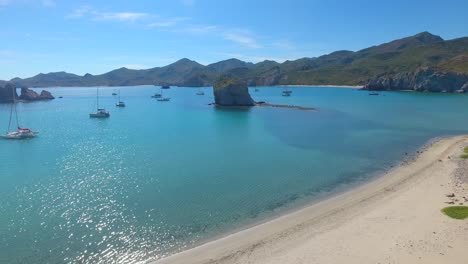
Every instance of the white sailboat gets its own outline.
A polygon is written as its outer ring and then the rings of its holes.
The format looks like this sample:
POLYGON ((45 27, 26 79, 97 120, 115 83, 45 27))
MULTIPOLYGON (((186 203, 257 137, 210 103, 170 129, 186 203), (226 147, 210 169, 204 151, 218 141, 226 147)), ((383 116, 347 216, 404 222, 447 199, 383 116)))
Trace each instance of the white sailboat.
POLYGON ((110 117, 110 113, 106 110, 103 108, 99 108, 99 88, 97 88, 97 111, 89 114, 90 118, 106 118, 110 117))
POLYGON ((120 90, 119 88, 118 98, 118 102, 116 104, 117 107, 124 107, 126 106, 124 102, 122 100, 121 102, 121 97, 120 90))
POLYGON ((16 105, 16 94, 15 92, 16 88, 12 88, 13 103, 12 103, 10 111, 10 115, 8 127, 6 134, 1 136, 0 137, 6 139, 23 139, 32 138, 34 137, 39 133, 28 128, 21 127, 19 123, 19 120, 16 105), (16 123, 17 131, 11 131, 11 126, 13 114, 13 112, 14 112, 16 119, 16 123))

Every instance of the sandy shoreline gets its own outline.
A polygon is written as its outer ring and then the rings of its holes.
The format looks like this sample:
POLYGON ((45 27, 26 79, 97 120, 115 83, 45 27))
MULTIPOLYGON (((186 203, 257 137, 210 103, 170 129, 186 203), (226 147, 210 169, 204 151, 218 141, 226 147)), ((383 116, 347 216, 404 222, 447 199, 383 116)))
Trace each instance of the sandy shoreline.
POLYGON ((452 192, 460 199, 456 203, 468 204, 463 196, 468 198, 468 175, 458 156, 464 146, 468 146, 468 137, 460 136, 433 142, 412 162, 407 162, 373 181, 349 191, 300 210, 169 257, 155 263, 330 263, 461 263, 468 258, 468 224, 467 220, 453 220, 439 212, 451 200, 444 195, 452 192))

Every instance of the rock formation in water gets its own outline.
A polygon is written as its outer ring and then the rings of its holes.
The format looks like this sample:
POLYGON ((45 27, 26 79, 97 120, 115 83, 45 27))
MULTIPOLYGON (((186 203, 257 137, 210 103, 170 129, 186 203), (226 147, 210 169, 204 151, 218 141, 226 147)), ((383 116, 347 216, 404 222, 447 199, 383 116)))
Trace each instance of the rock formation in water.
POLYGON ((248 90, 247 84, 243 81, 230 75, 223 75, 214 83, 213 89, 215 100, 215 104, 219 106, 255 106, 255 101, 251 97, 248 90))
POLYGON ((23 88, 21 89, 21 93, 19 97, 18 96, 16 92, 16 87, 15 85, 11 83, 7 83, 4 87, 0 87, 0 102, 12 102, 13 100, 13 96, 17 99, 25 101, 30 101, 49 100, 54 99, 54 98, 51 93, 45 90, 42 90, 40 94, 32 90, 27 88, 23 88))
POLYGON ((468 74, 457 73, 455 72, 440 71, 436 69, 424 67, 426 68, 420 68, 412 72, 405 72, 393 74, 383 74, 370 79, 364 87, 365 90, 411 90, 418 91, 441 92, 445 91, 448 92, 454 92, 460 90, 468 91, 468 74))
POLYGON ((50 92, 46 91, 47 90, 42 90, 40 94, 30 89, 26 88, 21 88, 21 93, 19 99, 26 101, 31 101, 48 100, 55 99, 50 92))
POLYGON ((6 103, 11 102, 13 101, 13 97, 14 95, 17 99, 16 88, 13 84, 9 83, 6 83, 4 87, 0 87, 0 103, 6 103))

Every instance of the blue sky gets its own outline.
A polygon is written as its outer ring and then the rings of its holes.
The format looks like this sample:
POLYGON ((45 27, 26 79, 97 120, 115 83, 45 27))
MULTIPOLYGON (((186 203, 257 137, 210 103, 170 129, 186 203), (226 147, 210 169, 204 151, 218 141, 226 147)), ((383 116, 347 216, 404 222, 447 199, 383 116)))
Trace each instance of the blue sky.
POLYGON ((65 71, 80 74, 90 73, 99 74, 121 67, 140 69, 166 65, 184 57, 206 64, 234 57, 247 61, 257 62, 267 59, 280 61, 317 56, 343 49, 356 50, 425 31, 439 35, 446 39, 468 36, 468 0, 424 1, 395 0, 391 1, 299 0, 280 1, 270 0, 234 0, 230 1, 188 0, 159 1, 155 0, 88 1, 32 0, 0 0, 0 79, 10 79, 14 77, 29 77, 41 72, 65 71))

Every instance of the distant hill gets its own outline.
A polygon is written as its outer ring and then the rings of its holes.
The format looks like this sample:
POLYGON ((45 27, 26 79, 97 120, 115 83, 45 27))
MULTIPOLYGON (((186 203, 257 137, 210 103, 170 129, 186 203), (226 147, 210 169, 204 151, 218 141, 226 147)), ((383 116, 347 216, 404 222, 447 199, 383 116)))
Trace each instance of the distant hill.
POLYGON ((101 75, 86 74, 82 76, 63 72, 41 74, 25 79, 15 78, 10 81, 21 87, 78 86, 95 86, 99 85, 114 86, 141 85, 146 84, 164 84, 180 86, 207 86, 212 85, 215 79, 221 74, 229 74, 242 79, 250 86, 299 84, 308 85, 322 85, 326 84, 347 85, 365 85, 371 78, 385 74, 392 74, 415 71, 422 67, 432 67, 441 71, 454 72, 460 74, 468 74, 468 37, 449 40, 444 40, 440 37, 427 32, 423 32, 415 35, 357 51, 338 51, 315 58, 306 58, 280 63, 272 61, 265 61, 254 64, 236 59, 230 59, 204 66, 194 61, 185 58, 167 66, 141 70, 135 70, 124 68, 117 69, 101 75))

